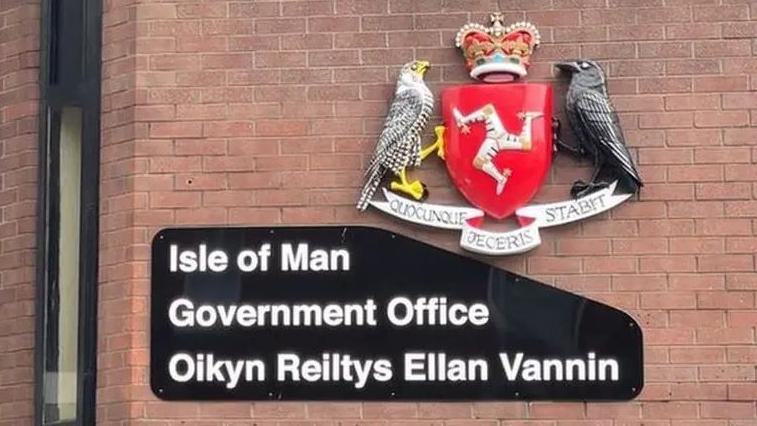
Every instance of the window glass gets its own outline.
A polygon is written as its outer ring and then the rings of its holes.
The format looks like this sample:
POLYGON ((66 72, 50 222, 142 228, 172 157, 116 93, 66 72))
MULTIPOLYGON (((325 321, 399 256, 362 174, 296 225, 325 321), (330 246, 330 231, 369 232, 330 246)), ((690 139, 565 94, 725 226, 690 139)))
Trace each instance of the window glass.
POLYGON ((48 298, 46 353, 47 358, 44 381, 45 423, 76 419, 77 396, 79 295, 79 255, 81 188, 81 139, 82 117, 81 109, 67 107, 50 115, 50 130, 48 134, 50 158, 49 171, 51 190, 49 194, 50 216, 49 237, 51 241, 49 256, 52 267, 47 278, 50 291, 48 298))

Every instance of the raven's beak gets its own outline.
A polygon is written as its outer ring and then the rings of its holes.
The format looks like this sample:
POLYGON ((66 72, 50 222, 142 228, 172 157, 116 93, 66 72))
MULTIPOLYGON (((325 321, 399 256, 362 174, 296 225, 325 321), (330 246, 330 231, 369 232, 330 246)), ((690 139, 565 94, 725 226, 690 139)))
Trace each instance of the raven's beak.
POLYGON ((415 71, 419 76, 423 77, 428 69, 430 68, 430 64, 428 61, 420 60, 415 62, 415 71))
POLYGON ((582 69, 580 68, 577 60, 571 60, 555 63, 555 67, 564 72, 571 73, 578 72, 582 69))

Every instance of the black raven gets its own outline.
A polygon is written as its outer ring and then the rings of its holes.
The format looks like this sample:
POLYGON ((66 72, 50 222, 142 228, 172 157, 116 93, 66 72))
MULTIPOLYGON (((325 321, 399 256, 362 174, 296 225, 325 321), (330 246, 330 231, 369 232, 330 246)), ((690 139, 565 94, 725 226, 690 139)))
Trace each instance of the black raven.
POLYGON ((576 151, 582 155, 589 155, 593 158, 595 170, 589 183, 580 180, 575 182, 571 190, 571 196, 578 198, 598 189, 606 187, 616 180, 618 181, 617 190, 627 193, 636 193, 643 184, 632 158, 629 153, 619 122, 618 117, 608 97, 604 72, 598 63, 590 60, 573 60, 557 63, 556 67, 572 75, 566 101, 566 113, 572 129, 579 143, 576 151))

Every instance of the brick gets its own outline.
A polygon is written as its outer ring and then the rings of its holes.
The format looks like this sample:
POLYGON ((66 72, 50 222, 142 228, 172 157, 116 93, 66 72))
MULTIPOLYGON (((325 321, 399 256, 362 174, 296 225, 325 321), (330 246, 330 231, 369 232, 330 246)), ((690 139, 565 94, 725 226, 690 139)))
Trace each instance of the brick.
POLYGON ((555 402, 549 403, 534 402, 529 404, 529 412, 533 418, 556 419, 568 417, 573 418, 585 418, 585 409, 582 404, 566 403, 559 403, 555 402))
POLYGON ((614 239, 612 242, 612 251, 615 253, 627 255, 632 254, 643 254, 666 253, 668 252, 668 243, 666 239, 662 238, 647 238, 619 239, 614 239))
POLYGON ((589 42, 604 41, 608 40, 607 30, 604 26, 586 27, 583 26, 579 27, 560 27, 554 29, 554 38, 565 42, 589 42))
POLYGON ((215 18, 226 17, 227 6, 224 3, 214 4, 192 3, 194 4, 180 4, 176 6, 177 10, 177 16, 183 18, 215 18))
MULTIPOLYGON (((281 50, 288 51, 308 49, 329 49, 333 47, 333 34, 325 34, 311 33, 309 34, 285 34, 280 36, 281 42, 280 41, 281 50)), ((284 54, 297 57, 297 52, 287 52, 284 54)), ((280 57, 284 55, 279 54, 280 57)))
POLYGON ((707 272, 744 271, 753 270, 754 264, 752 256, 735 254, 730 255, 707 255, 699 257, 699 270, 707 272))
POLYGON ((747 219, 742 219, 722 218, 715 221, 711 220, 696 220, 696 233, 700 235, 718 235, 722 236, 727 235, 747 235, 751 234, 751 222, 747 219))
POLYGON ((646 402, 642 404, 642 412, 645 417, 664 419, 691 419, 697 417, 698 408, 698 404, 693 402, 646 402))
POLYGON ((697 27, 697 31, 691 31, 691 24, 677 24, 672 24, 666 25, 665 30, 666 38, 670 40, 679 39, 684 39, 688 40, 695 39, 710 39, 719 38, 721 35, 721 29, 718 25, 700 26, 697 27))
POLYGON ((717 42, 711 41, 697 41, 694 45, 694 49, 695 57, 705 58, 737 56, 749 56, 751 53, 751 46, 748 40, 726 40, 717 42))
POLYGON ((203 69, 246 69, 252 67, 253 55, 246 53, 227 53, 225 54, 207 54, 202 56, 201 60, 203 69))
POLYGON ((679 201, 677 202, 671 202, 668 207, 669 209, 669 217, 680 218, 710 218, 723 216, 723 206, 721 202, 713 201, 697 201, 693 202, 679 201))
POLYGON ((530 11, 526 12, 526 19, 532 22, 538 22, 541 24, 539 25, 556 27, 561 26, 574 26, 579 25, 579 12, 572 10, 540 10, 538 11, 530 11))
POLYGON ((757 100, 755 100, 752 93, 730 93, 726 94, 723 94, 723 109, 744 109, 757 108, 757 100))
POLYGON ((173 123, 152 123, 150 126, 150 137, 159 138, 166 138, 197 137, 202 135, 202 127, 201 123, 189 123, 175 122, 173 123))
MULTIPOLYGON (((218 51, 226 51, 227 41, 226 37, 220 36, 184 36, 176 39, 176 51, 181 52, 195 52, 218 51)), ((200 63, 195 56, 189 56, 195 62, 195 66, 199 67, 200 63)), ((185 68, 177 68, 180 69, 187 69, 185 68)))
POLYGON ((757 61, 752 57, 729 57, 721 60, 723 66, 722 68, 724 73, 729 74, 737 74, 744 73, 746 74, 755 72, 757 67, 757 61))
POLYGON ((724 384, 701 383, 674 383, 671 387, 671 397, 675 399, 686 400, 714 400, 725 399, 727 396, 727 388, 724 384))
POLYGON ((686 148, 669 148, 665 149, 651 148, 643 148, 639 150, 639 164, 690 164, 693 160, 693 150, 686 148))
MULTIPOLYGON (((666 110, 715 110, 720 109, 720 96, 716 94, 706 95, 696 94, 698 95, 676 95, 666 96, 664 105, 666 110)), ((718 135, 720 133, 715 132, 713 132, 718 135)))
MULTIPOLYGON (((711 345, 736 344, 753 343, 753 334, 751 328, 723 328, 721 329, 697 329, 697 342, 704 344, 711 345)), ((707 372, 711 379, 727 374, 729 371, 724 368, 724 372, 720 372, 719 367, 710 367, 707 372)), ((712 382, 717 380, 708 380, 712 382)), ((704 378, 701 374, 700 378, 704 378)))
POLYGON ((736 292, 730 291, 726 292, 720 291, 714 291, 710 292, 701 292, 697 294, 697 304, 700 308, 707 309, 747 309, 754 306, 754 295, 747 292, 736 292))
POLYGON ((308 53, 308 65, 313 66, 331 66, 336 64, 343 65, 354 65, 359 64, 359 52, 356 50, 340 50, 336 51, 314 52, 308 53))
MULTIPOLYGON (((665 63, 665 68, 667 75, 674 76, 696 75, 707 74, 712 74, 719 73, 721 68, 719 60, 713 59, 703 59, 688 59, 666 60, 665 63)), ((679 82, 678 85, 683 85, 683 82, 679 82)))
POLYGON ((695 295, 690 293, 676 292, 665 293, 663 292, 648 292, 641 295, 641 305, 642 309, 691 309, 696 308, 696 299, 695 295))
POLYGON ((691 272, 696 270, 696 261, 693 256, 683 255, 668 255, 664 256, 644 257, 640 258, 640 272, 691 272))
POLYGON ((732 5, 730 6, 718 6, 714 7, 708 6, 697 6, 693 8, 694 16, 694 21, 698 21, 711 22, 747 20, 749 11, 746 5, 732 5))
POLYGON ((307 135, 309 124, 307 120, 288 120, 285 119, 281 120, 260 120, 256 122, 256 136, 290 136, 307 135))
POLYGON ((757 251, 757 239, 754 237, 733 237, 727 239, 726 248, 726 252, 731 253, 752 253, 757 251))
MULTIPOLYGON (((723 166, 715 164, 716 165, 692 165, 670 166, 668 168, 668 177, 671 182, 695 182, 722 181, 724 178, 724 173, 723 166)), ((688 137, 687 135, 675 136, 677 137, 688 137)))
MULTIPOLYGON (((668 365, 654 366, 650 365, 645 370, 646 376, 649 377, 649 382, 693 382, 696 378, 697 372, 696 367, 690 366, 672 366, 668 365)), ((660 333, 662 335, 666 335, 673 336, 677 335, 686 336, 693 336, 693 330, 656 329, 654 334, 660 333)), ((671 339, 669 344, 677 344, 676 339, 671 339)), ((653 340, 656 344, 658 339, 653 340)), ((686 341, 681 344, 686 344, 686 341)))
POLYGON ((714 200, 743 199, 749 199, 751 196, 751 186, 746 183, 732 183, 711 183, 697 184, 696 189, 696 193, 697 199, 705 200, 709 199, 714 200))
POLYGON ((360 26, 360 17, 339 17, 311 17, 307 19, 307 23, 308 31, 316 33, 321 32, 355 32, 359 30, 360 26))
POLYGON ((694 78, 693 83, 694 92, 736 92, 748 90, 748 84, 746 76, 699 76, 694 78))
POLYGON ((282 14, 285 16, 303 16, 324 15, 331 14, 333 10, 333 1, 309 0, 306 1, 300 1, 286 2, 281 4, 282 14))
MULTIPOLYGON (((582 57, 587 57, 599 60, 605 59, 634 58, 636 57, 636 47, 634 43, 630 42, 625 42, 621 43, 582 43, 580 46, 582 57)), ((566 56, 561 54, 561 58, 566 56)), ((540 56, 542 53, 540 50, 540 56)))
POLYGON ((533 257, 528 260, 529 271, 536 274, 542 273, 578 273, 580 269, 580 262, 576 259, 568 259, 553 257, 533 257))
POLYGON ((757 37, 757 25, 755 25, 755 22, 730 22, 723 25, 722 31, 724 38, 750 38, 757 37))
MULTIPOLYGON (((226 106, 222 104, 202 104, 198 105, 176 105, 176 114, 177 118, 187 120, 217 119, 221 119, 225 118, 226 112, 226 106)), ((178 127, 183 127, 184 125, 195 126, 195 134, 187 136, 201 136, 202 130, 202 123, 175 123, 178 127)), ((158 124, 170 124, 168 123, 155 123, 158 124)))
POLYGON ((637 260, 632 257, 622 257, 617 255, 613 256, 595 256, 584 258, 583 264, 584 272, 589 273, 630 273, 637 270, 637 260))
POLYGON ((196 36, 200 34, 200 23, 196 21, 184 21, 170 20, 168 21, 158 21, 150 22, 147 26, 147 35, 152 36, 196 36))
POLYGON ((613 76, 625 77, 632 76, 659 76, 664 74, 664 64, 659 61, 654 60, 652 61, 641 61, 637 60, 635 61, 620 61, 612 63, 610 69, 610 74, 613 76))
POLYGON ((754 215, 754 208, 757 204, 753 201, 731 201, 725 203, 725 211, 728 216, 749 217, 754 215))
POLYGON ((749 180, 752 180, 755 172, 754 168, 750 165, 732 164, 734 165, 729 165, 726 169, 726 175, 725 179, 728 181, 749 180))
POLYGON ((646 128, 683 128, 692 127, 694 114, 688 112, 667 112, 663 113, 659 113, 639 114, 639 127, 643 129, 646 128))
POLYGON ((201 193, 192 192, 159 192, 155 191, 150 193, 150 208, 195 208, 200 206, 201 193))
POLYGON ((650 23, 689 22, 692 20, 692 15, 689 7, 656 7, 636 9, 639 22, 650 23))
POLYGON ((280 46, 279 36, 263 35, 245 35, 243 36, 234 36, 228 38, 228 47, 230 51, 250 51, 273 50, 278 50, 280 46))
POLYGON ((387 36, 385 33, 340 33, 335 34, 334 45, 337 48, 369 48, 388 47, 387 36))
POLYGON ((757 400, 757 383, 750 384, 744 383, 736 383, 728 385, 728 399, 734 401, 732 400, 737 400, 752 401, 757 400))
POLYGON ((702 366, 699 370, 701 380, 707 382, 725 382, 732 381, 736 382, 740 381, 747 382, 755 380, 755 372, 753 366, 702 366))
POLYGON ((640 195, 640 199, 645 200, 689 200, 694 199, 694 187, 689 184, 673 184, 669 183, 665 184, 647 183, 646 182, 643 193, 640 195))
POLYGON ((250 136, 254 134, 253 123, 242 121, 233 122, 229 121, 224 122, 207 122, 203 123, 203 136, 216 137, 239 137, 250 136))
POLYGON ((665 26, 658 24, 653 25, 619 25, 609 27, 609 40, 613 41, 624 40, 632 40, 636 41, 643 40, 659 40, 663 38, 665 26))
POLYGON ((389 9, 390 13, 399 13, 422 12, 438 12, 433 15, 440 18, 445 15, 438 14, 441 4, 439 0, 389 0, 389 9))
POLYGON ((359 91, 357 86, 349 86, 331 85, 333 86, 324 87, 316 86, 308 88, 307 93, 308 100, 321 101, 348 100, 357 100, 359 91))
POLYGON ((496 419, 515 419, 523 417, 526 413, 527 407, 525 403, 517 402, 475 402, 472 407, 472 417, 478 419, 485 419, 489 418, 496 419))
POLYGON ((749 161, 749 149, 745 147, 725 147, 721 148, 697 148, 694 152, 694 162, 708 164, 716 163, 723 163, 727 164, 732 163, 745 163, 749 161))
POLYGON ((308 412, 309 418, 317 419, 322 418, 359 418, 361 410, 360 404, 353 403, 324 402, 326 403, 308 404, 308 412))
POLYGON ((258 1, 254 2, 236 2, 228 4, 229 16, 232 17, 247 17, 254 18, 275 16, 279 16, 279 6, 278 2, 268 1, 258 1))
POLYGON ((725 362, 726 354, 725 348, 721 347, 708 347, 698 346, 696 347, 670 347, 670 358, 672 363, 679 364, 719 363, 725 362))
POLYGON ((757 360, 757 347, 751 346, 744 347, 727 347, 727 361, 735 363, 753 363, 756 358, 757 360))
POLYGON ((181 71, 176 73, 176 86, 214 86, 223 85, 226 80, 226 73, 223 71, 181 71))
POLYGON ((581 11, 581 19, 582 23, 590 25, 626 24, 636 24, 636 10, 629 8, 621 8, 619 9, 587 9, 581 11))
POLYGON ((720 238, 713 238, 691 237, 689 238, 680 238, 670 239, 670 253, 675 254, 707 254, 722 253, 724 249, 724 241, 720 238))

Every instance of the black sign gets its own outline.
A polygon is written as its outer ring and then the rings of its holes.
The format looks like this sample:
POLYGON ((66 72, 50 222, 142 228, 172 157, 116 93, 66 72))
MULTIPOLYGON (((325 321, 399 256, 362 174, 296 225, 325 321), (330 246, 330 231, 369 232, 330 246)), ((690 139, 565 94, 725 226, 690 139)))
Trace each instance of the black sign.
POLYGON ((616 309, 471 259, 378 229, 359 227, 299 227, 291 228, 226 228, 162 230, 154 239, 152 249, 151 387, 158 397, 171 400, 557 400, 623 400, 635 397, 643 386, 641 329, 631 317, 616 309))

